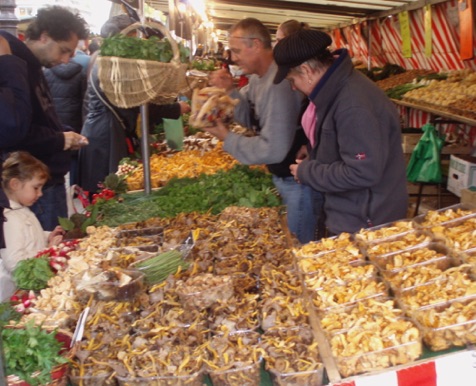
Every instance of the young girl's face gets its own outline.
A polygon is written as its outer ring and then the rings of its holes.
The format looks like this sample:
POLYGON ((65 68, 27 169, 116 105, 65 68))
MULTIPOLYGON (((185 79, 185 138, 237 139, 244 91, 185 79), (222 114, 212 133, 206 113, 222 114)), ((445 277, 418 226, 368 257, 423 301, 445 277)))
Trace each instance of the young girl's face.
POLYGON ((21 181, 15 178, 10 181, 10 185, 12 197, 8 197, 15 201, 24 206, 32 206, 42 195, 42 189, 46 181, 44 178, 40 178, 37 174, 32 179, 25 181, 21 181))

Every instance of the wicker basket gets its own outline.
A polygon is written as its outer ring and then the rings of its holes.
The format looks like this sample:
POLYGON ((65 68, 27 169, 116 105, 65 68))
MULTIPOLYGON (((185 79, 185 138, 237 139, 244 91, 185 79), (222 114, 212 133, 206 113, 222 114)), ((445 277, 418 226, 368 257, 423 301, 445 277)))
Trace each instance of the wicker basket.
MULTIPOLYGON (((68 386, 68 377, 70 369, 70 363, 65 363, 60 365, 53 367, 51 371, 51 375, 52 381, 45 386, 68 386)), ((73 357, 75 349, 70 349, 70 344, 72 340, 72 336, 69 332, 61 330, 62 331, 57 331, 55 338, 61 343, 63 344, 63 348, 60 354, 69 359, 73 357)), ((30 386, 30 384, 21 379, 15 375, 9 375, 7 378, 7 386, 30 386)), ((4 328, 13 328, 17 329, 22 327, 19 325, 11 326, 13 325, 9 325, 4 328)), ((36 374, 34 372, 33 376, 36 374)))
POLYGON ((174 55, 170 63, 156 61, 104 56, 98 56, 98 75, 100 83, 100 87, 113 105, 122 108, 135 107, 146 103, 165 104, 173 102, 179 93, 186 88, 186 72, 189 64, 180 63, 180 52, 177 44, 165 27, 159 23, 149 22, 145 23, 135 23, 120 32, 123 34, 127 34, 134 30, 145 26, 158 29, 170 41, 174 55))

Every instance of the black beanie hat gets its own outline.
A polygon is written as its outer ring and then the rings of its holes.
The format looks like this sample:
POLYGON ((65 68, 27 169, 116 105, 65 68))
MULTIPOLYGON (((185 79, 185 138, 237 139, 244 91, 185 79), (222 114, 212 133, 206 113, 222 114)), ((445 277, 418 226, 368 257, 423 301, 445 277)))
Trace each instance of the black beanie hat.
POLYGON ((274 79, 274 84, 278 84, 284 79, 285 79, 291 68, 295 67, 323 52, 327 47, 331 45, 332 41, 331 37, 326 33, 321 31, 308 29, 301 29, 279 41, 274 48, 273 52, 275 61, 278 66, 278 71, 274 79))

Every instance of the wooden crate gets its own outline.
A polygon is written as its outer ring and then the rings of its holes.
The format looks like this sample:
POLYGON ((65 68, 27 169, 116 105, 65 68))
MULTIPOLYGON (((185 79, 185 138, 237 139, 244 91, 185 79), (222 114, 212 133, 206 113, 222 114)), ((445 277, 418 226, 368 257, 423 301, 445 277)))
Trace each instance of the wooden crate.
POLYGON ((402 144, 403 152, 406 154, 410 154, 420 139, 422 135, 422 133, 404 133, 406 134, 402 134, 402 144))

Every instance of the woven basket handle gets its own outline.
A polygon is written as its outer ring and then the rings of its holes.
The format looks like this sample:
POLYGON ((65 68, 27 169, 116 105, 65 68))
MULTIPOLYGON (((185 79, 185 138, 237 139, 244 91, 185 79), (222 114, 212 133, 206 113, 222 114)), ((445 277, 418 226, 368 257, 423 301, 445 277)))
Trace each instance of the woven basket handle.
POLYGON ((147 21, 148 22, 141 23, 137 22, 132 24, 124 29, 120 32, 122 35, 126 35, 134 30, 138 29, 142 27, 146 27, 158 29, 169 41, 171 45, 173 53, 173 57, 170 63, 180 64, 180 51, 177 42, 175 41, 166 27, 159 23, 147 21))

